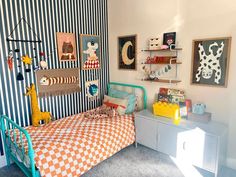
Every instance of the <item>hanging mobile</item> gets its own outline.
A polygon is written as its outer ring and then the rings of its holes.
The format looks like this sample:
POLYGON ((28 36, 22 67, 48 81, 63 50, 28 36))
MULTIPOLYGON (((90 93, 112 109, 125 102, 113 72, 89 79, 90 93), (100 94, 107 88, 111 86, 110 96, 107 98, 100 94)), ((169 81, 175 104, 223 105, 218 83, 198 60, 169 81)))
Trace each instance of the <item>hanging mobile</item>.
POLYGON ((27 42, 36 43, 40 43, 41 41, 38 35, 36 34, 34 30, 30 25, 25 19, 26 18, 22 17, 17 24, 10 33, 7 38, 8 43, 9 41, 20 42, 27 42), (14 33, 17 29, 20 26, 23 25, 28 26, 28 30, 33 34, 34 38, 35 39, 26 39, 28 38, 24 39, 22 38, 18 39, 15 39, 13 33, 14 35, 14 33))

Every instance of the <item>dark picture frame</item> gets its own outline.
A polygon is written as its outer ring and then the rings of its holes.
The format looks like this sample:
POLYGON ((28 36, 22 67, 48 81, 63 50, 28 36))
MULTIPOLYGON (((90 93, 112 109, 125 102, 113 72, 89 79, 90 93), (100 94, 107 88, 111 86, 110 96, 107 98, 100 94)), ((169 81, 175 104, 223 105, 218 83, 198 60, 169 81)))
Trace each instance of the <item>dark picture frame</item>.
POLYGON ((210 86, 223 87, 227 87, 228 75, 230 57, 231 41, 231 37, 222 37, 218 38, 214 38, 202 39, 193 40, 192 45, 192 61, 191 80, 191 84, 195 85, 210 86))
POLYGON ((170 48, 174 49, 175 48, 176 40, 176 32, 167 32, 169 33, 164 33, 163 36, 163 45, 165 45, 169 46, 169 49, 171 45, 174 45, 170 48))
POLYGON ((130 70, 136 70, 137 60, 137 35, 128 35, 126 36, 119 36, 118 39, 118 67, 119 69, 130 70))

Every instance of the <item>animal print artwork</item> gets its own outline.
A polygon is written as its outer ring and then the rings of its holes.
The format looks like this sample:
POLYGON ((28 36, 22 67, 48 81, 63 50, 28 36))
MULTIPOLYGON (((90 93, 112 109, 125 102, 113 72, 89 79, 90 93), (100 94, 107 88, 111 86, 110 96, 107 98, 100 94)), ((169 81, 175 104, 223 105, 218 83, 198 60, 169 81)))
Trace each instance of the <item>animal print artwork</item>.
POLYGON ((227 73, 228 68, 230 52, 230 46, 231 40, 230 36, 225 38, 208 39, 194 40, 193 43, 192 68, 192 72, 191 79, 192 84, 205 85, 220 86, 224 86, 224 88, 227 84, 227 77, 228 71, 227 73))
POLYGON ((66 77, 51 77, 43 76, 40 80, 40 84, 42 85, 51 86, 49 85, 60 84, 75 84, 77 82, 78 78, 79 77, 74 76, 66 77))
POLYGON ((70 68, 66 69, 54 69, 40 70, 36 71, 37 82, 38 92, 39 97, 44 97, 62 95, 69 94, 80 91, 79 76, 79 69, 77 68, 70 68))
POLYGON ((222 43, 219 45, 215 42, 209 46, 209 55, 207 55, 201 43, 199 43, 198 47, 199 47, 200 65, 199 64, 198 70, 196 76, 196 81, 199 82, 200 80, 200 75, 202 75, 202 77, 206 79, 210 79, 213 75, 213 71, 215 71, 215 75, 214 82, 218 85, 221 78, 221 74, 222 72, 220 64, 220 59, 224 49, 224 42, 220 42, 222 43), (214 46, 218 47, 216 54, 215 56, 212 49, 214 46))

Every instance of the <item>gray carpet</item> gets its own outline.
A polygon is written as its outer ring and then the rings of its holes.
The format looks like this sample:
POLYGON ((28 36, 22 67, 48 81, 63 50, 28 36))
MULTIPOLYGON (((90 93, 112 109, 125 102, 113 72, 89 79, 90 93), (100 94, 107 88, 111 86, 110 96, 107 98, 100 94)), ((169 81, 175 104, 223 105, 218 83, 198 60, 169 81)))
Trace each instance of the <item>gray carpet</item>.
MULTIPOLYGON (((81 177, 185 177, 168 156, 145 147, 140 145, 136 148, 132 145, 120 151, 120 152, 110 158, 104 161, 93 168, 83 175, 81 177)), ((0 177, 24 177, 24 175, 17 166, 14 164, 9 167, 5 167, 0 169, 0 177)), ((218 177, 236 177, 236 171, 226 168, 222 172, 218 177)), ((203 177, 213 177, 213 174, 204 171, 200 171, 203 177)))

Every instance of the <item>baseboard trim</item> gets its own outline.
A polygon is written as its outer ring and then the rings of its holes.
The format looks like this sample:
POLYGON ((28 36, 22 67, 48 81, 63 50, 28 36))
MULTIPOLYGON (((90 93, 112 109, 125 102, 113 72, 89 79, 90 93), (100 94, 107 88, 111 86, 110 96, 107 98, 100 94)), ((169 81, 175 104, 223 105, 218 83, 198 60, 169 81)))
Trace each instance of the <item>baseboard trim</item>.
POLYGON ((236 170, 236 159, 231 158, 227 158, 227 167, 231 168, 236 170))
POLYGON ((6 160, 5 156, 0 156, 0 168, 6 166, 7 164, 6 165, 6 160))

